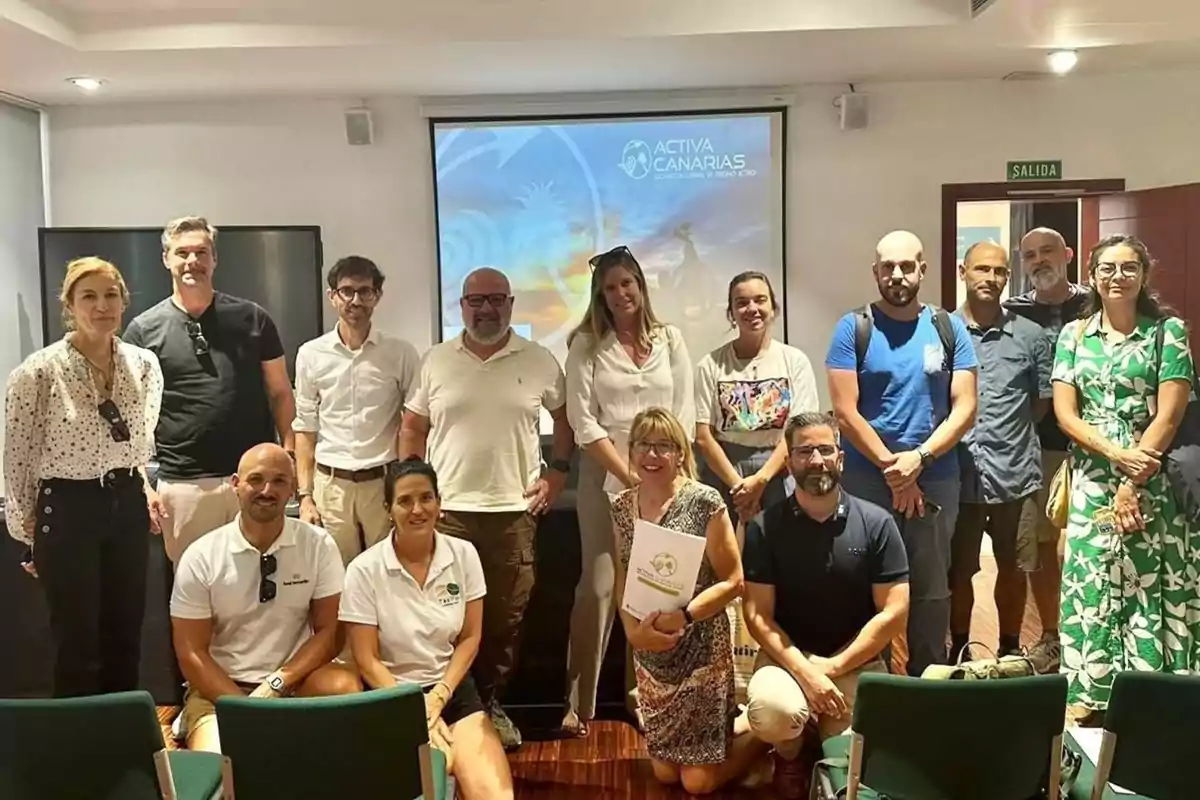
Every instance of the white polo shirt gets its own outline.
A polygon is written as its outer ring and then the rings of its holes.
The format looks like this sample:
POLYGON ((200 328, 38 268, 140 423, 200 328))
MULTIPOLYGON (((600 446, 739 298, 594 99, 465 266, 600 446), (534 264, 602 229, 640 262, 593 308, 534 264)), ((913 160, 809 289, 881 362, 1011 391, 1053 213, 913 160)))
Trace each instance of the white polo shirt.
POLYGON ((213 619, 213 631, 209 654, 234 682, 259 683, 288 660, 310 636, 309 614, 312 601, 340 594, 345 575, 339 550, 331 536, 323 529, 287 517, 281 534, 264 555, 248 542, 240 529, 240 517, 202 537, 185 551, 177 567, 170 607, 171 617, 183 619, 213 619), (274 555, 278 564, 272 578, 278 588, 275 599, 260 603, 260 559, 265 555, 274 555))
POLYGON ((353 560, 347 569, 344 590, 340 600, 339 619, 343 622, 377 626, 381 661, 398 681, 428 686, 444 678, 464 622, 467 603, 485 596, 486 586, 479 556, 471 542, 435 533, 435 548, 425 586, 421 587, 396 557, 391 536, 375 544, 353 560))
POLYGON ((454 511, 526 511, 525 489, 540 477, 542 463, 540 444, 540 408, 555 411, 566 403, 563 371, 549 350, 512 332, 505 347, 485 361, 465 347, 462 336, 434 346, 426 354, 416 384, 406 403, 407 409, 430 420, 426 457, 438 473, 443 509, 454 511))

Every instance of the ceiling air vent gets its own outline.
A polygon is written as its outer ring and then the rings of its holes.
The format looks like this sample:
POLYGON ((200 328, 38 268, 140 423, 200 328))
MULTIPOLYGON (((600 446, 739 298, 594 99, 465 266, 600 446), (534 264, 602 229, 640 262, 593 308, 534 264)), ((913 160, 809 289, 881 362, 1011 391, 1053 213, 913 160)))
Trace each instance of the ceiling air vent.
POLYGON ((977 17, 988 8, 994 4, 997 0, 969 0, 970 2, 972 17, 977 17))

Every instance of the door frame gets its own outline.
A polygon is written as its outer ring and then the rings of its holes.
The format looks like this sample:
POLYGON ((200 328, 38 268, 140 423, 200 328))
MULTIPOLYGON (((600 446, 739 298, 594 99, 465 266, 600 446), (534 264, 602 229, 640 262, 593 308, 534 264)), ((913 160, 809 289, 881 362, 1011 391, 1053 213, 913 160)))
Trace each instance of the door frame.
MULTIPOLYGON (((968 183, 942 184, 942 212, 940 286, 943 307, 948 299, 952 302, 956 295, 957 271, 957 207, 959 202, 982 201, 1055 199, 1063 200, 1096 198, 1103 195, 1122 193, 1126 188, 1124 179, 1098 179, 1092 180, 968 183)), ((1098 214, 1083 215, 1085 227, 1097 230, 1080 230, 1080 250, 1085 250, 1083 243, 1098 241, 1098 214)))

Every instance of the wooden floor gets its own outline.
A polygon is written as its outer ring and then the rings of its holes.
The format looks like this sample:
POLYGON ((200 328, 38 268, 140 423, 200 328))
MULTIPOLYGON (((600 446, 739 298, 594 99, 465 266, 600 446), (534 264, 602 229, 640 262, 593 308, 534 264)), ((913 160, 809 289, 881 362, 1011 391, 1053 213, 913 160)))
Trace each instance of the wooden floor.
MULTIPOLYGON (((662 787, 654 780, 642 738, 631 725, 615 721, 594 722, 588 739, 529 742, 510 758, 519 800, 546 800, 576 796, 582 800, 681 800, 690 796, 680 789, 662 787)), ((995 560, 985 556, 981 560, 982 571, 975 578, 976 609, 973 615, 972 638, 994 648, 998 642, 998 630, 992 593, 995 581, 995 560)), ((1023 644, 1032 644, 1040 635, 1040 626, 1030 598, 1026 611, 1022 635, 1023 644)), ((743 800, 747 798, 769 798, 774 796, 769 786, 755 791, 732 790, 710 796, 722 800, 743 800)), ((170 724, 179 710, 165 707, 159 709, 159 718, 164 727, 164 738, 171 747, 170 724)), ((898 648, 897 660, 904 661, 903 648, 898 648)))

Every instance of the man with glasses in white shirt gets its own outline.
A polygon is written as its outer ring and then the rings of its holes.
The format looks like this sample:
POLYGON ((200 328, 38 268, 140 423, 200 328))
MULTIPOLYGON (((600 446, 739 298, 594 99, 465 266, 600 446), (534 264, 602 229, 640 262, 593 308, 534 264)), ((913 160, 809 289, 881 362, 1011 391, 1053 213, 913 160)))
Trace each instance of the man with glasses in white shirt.
POLYGON ((374 262, 360 256, 348 256, 335 263, 328 273, 328 296, 340 319, 332 331, 301 346, 296 359, 296 416, 294 423, 301 520, 324 527, 336 541, 344 564, 388 534, 392 523, 384 501, 384 474, 388 464, 395 461, 403 402, 419 368, 419 357, 413 345, 372 325, 372 315, 383 292, 384 276, 374 262))
POLYGON ((479 694, 507 750, 521 746, 520 732, 499 705, 499 697, 515 666, 519 628, 534 585, 536 518, 548 510, 566 482, 574 436, 566 417, 564 375, 556 359, 547 349, 518 335, 511 327, 513 299, 508 277, 494 268, 479 268, 466 277, 460 302, 465 329, 460 336, 433 346, 425 355, 415 387, 407 399, 401 434, 400 460, 416 455, 430 462, 440 478, 444 516, 437 531, 470 541, 478 550, 489 592, 485 599, 482 642, 472 669, 479 694), (553 447, 550 465, 542 465, 539 416, 544 407, 553 419, 553 447))

